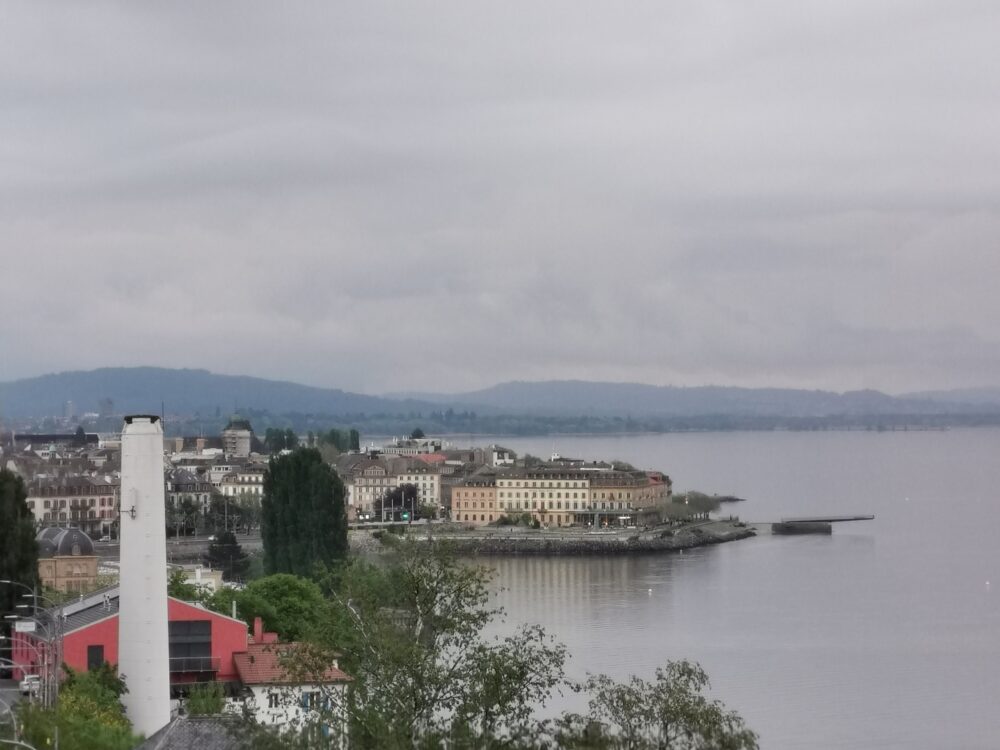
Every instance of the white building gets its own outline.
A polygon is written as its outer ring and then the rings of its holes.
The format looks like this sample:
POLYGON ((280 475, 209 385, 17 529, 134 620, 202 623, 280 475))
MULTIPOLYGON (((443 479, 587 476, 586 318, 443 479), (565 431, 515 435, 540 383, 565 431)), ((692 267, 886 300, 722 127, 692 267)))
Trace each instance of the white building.
POLYGON ((252 713, 258 724, 280 728, 299 729, 307 723, 322 722, 326 730, 339 739, 340 747, 347 747, 347 727, 345 710, 346 690, 350 677, 340 670, 335 660, 320 673, 305 679, 290 675, 282 663, 289 655, 307 646, 296 643, 278 643, 266 637, 274 634, 264 634, 263 642, 248 643, 246 652, 233 654, 234 663, 242 683, 250 693, 242 705, 252 713))

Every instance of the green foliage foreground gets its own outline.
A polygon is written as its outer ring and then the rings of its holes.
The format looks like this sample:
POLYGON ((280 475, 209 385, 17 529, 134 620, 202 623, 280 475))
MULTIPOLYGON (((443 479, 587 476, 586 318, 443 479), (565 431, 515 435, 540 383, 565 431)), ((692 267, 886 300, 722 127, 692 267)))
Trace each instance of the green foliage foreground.
POLYGON ((18 705, 18 715, 23 741, 38 748, 54 747, 57 734, 59 750, 129 750, 137 745, 140 739, 132 733, 130 724, 124 713, 120 698, 127 688, 111 666, 105 664, 100 668, 87 672, 78 673, 66 668, 67 676, 60 689, 58 709, 46 709, 29 702, 18 705))
POLYGON ((749 750, 757 747, 756 735, 745 727, 740 717, 702 694, 709 681, 699 666, 685 662, 668 663, 650 682, 634 679, 622 685, 604 676, 593 676, 581 685, 565 680, 566 649, 537 626, 526 626, 505 637, 485 637, 485 627, 503 612, 489 607, 489 569, 459 563, 446 546, 398 540, 390 559, 382 565, 356 560, 329 569, 321 583, 332 601, 328 618, 312 646, 298 650, 285 665, 302 682, 315 682, 339 651, 341 667, 354 678, 348 690, 333 686, 324 689, 320 721, 280 740, 264 732, 258 739, 257 748, 288 747, 316 748, 337 746, 338 737, 317 729, 317 724, 337 727, 346 716, 350 748, 518 748, 523 750, 562 747, 643 750, 647 748, 749 750), (556 720, 539 718, 552 694, 563 689, 585 693, 589 698, 588 715, 566 714, 556 720))

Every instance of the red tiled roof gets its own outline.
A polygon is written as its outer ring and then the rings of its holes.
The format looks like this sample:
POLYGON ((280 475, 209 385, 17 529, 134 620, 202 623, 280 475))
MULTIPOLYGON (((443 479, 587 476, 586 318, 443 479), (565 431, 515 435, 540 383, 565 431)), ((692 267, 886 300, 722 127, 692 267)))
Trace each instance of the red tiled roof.
POLYGON ((431 454, 418 454, 412 457, 425 463, 432 464, 445 462, 447 458, 444 454, 436 453, 431 454))
MULTIPOLYGON (((234 653, 233 660, 241 681, 246 685, 293 684, 303 681, 290 676, 280 662, 283 655, 297 648, 299 643, 252 643, 247 645, 247 651, 234 653)), ((310 680, 315 683, 333 683, 350 681, 350 677, 339 669, 331 666, 324 673, 321 678, 310 680)))

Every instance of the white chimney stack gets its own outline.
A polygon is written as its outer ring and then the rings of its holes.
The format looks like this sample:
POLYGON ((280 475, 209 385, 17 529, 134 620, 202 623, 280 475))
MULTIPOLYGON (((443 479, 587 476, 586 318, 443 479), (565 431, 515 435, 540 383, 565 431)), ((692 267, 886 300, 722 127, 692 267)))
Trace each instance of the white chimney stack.
POLYGON ((121 448, 120 526, 119 674, 125 679, 128 692, 121 698, 135 732, 150 736, 170 722, 166 543, 165 534, 165 502, 162 428, 158 416, 125 416, 121 448))

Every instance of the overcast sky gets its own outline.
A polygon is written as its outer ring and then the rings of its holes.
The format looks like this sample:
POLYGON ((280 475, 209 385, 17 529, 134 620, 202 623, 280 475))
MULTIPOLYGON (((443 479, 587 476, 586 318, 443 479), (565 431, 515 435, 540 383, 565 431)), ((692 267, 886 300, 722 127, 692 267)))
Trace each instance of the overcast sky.
POLYGON ((0 5, 0 381, 55 371, 117 365, 197 367, 362 391, 471 390, 505 380, 571 378, 686 385, 719 384, 900 391, 1000 383, 1000 3, 984 2, 821 0, 659 2, 207 3, 46 3, 34 1, 0 5))

